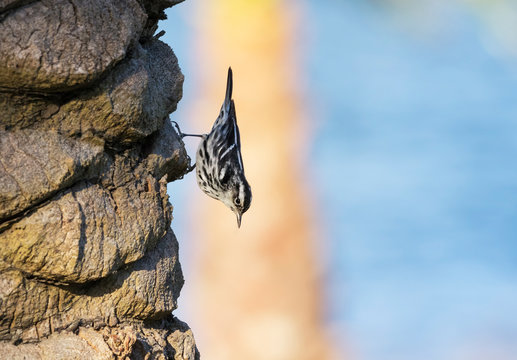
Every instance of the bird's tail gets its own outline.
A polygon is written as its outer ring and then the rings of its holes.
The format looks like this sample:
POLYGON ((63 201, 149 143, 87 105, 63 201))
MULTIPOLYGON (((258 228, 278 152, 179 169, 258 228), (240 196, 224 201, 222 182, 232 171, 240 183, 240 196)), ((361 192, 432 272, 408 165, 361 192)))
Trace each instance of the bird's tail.
POLYGON ((227 109, 231 108, 230 107, 232 95, 233 85, 233 78, 232 71, 231 67, 229 67, 228 72, 227 82, 225 99, 224 102, 224 107, 227 109))

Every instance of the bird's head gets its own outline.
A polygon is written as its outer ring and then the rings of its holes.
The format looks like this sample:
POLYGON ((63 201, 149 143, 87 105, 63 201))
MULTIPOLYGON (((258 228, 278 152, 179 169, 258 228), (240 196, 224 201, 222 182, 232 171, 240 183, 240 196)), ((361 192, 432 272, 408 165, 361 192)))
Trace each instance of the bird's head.
POLYGON ((241 224, 242 216, 249 208, 251 203, 252 197, 251 189, 248 183, 244 177, 239 177, 231 185, 225 193, 222 199, 220 199, 224 204, 234 212, 237 218, 237 222, 239 229, 241 224))

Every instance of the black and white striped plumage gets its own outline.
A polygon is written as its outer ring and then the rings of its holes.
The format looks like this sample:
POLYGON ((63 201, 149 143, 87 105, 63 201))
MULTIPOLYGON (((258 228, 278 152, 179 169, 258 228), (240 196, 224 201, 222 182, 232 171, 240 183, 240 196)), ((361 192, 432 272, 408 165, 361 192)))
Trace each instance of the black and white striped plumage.
POLYGON ((236 214, 239 228, 241 223, 242 214, 247 211, 250 205, 252 196, 250 187, 245 177, 241 153, 240 136, 236 116, 234 103, 231 98, 233 84, 231 67, 229 68, 225 98, 219 114, 209 134, 203 136, 197 151, 196 162, 196 174, 199 187, 208 195, 213 198, 221 201, 236 214))

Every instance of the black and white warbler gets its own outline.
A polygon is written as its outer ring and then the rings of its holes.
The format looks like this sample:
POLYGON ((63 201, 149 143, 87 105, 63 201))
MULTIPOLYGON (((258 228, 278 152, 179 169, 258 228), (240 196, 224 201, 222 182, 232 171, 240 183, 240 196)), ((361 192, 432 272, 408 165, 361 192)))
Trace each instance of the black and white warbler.
POLYGON ((252 197, 251 189, 245 177, 241 152, 240 135, 236 117, 234 101, 231 99, 233 84, 232 71, 229 67, 226 90, 226 95, 219 114, 209 134, 200 135, 184 134, 178 129, 180 136, 197 136, 202 138, 197 151, 195 165, 198 185, 204 193, 213 198, 221 201, 236 214, 238 227, 240 227, 242 215, 249 209, 252 197))

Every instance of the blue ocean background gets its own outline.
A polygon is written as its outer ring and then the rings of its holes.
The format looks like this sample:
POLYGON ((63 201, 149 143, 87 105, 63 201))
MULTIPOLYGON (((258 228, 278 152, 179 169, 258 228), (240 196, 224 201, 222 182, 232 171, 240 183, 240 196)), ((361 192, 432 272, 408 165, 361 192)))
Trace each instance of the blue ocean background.
MULTIPOLYGON (((470 6, 477 1, 396 1, 308 0, 303 2, 308 39, 302 44, 310 104, 308 111, 316 124, 310 162, 327 238, 322 240, 328 250, 326 288, 326 320, 349 358, 362 360, 447 359, 487 359, 508 360, 517 358, 517 125, 517 47, 517 24, 498 28, 497 15, 501 24, 517 18, 517 8, 510 2, 493 2, 506 5, 501 11, 470 6)), ((168 33, 162 38, 174 48, 185 76, 184 99, 195 96, 196 90, 189 78, 196 76, 189 42, 194 35, 187 20, 191 9, 187 2, 167 11, 169 19, 161 25, 168 33)), ((195 183, 175 182, 170 185, 171 202, 180 209, 188 200, 186 195, 195 183)), ((180 239, 187 237, 181 211, 175 213, 174 228, 180 239)), ((189 244, 182 244, 182 263, 188 274, 189 244)), ((184 116, 181 102, 172 120, 184 116)))

